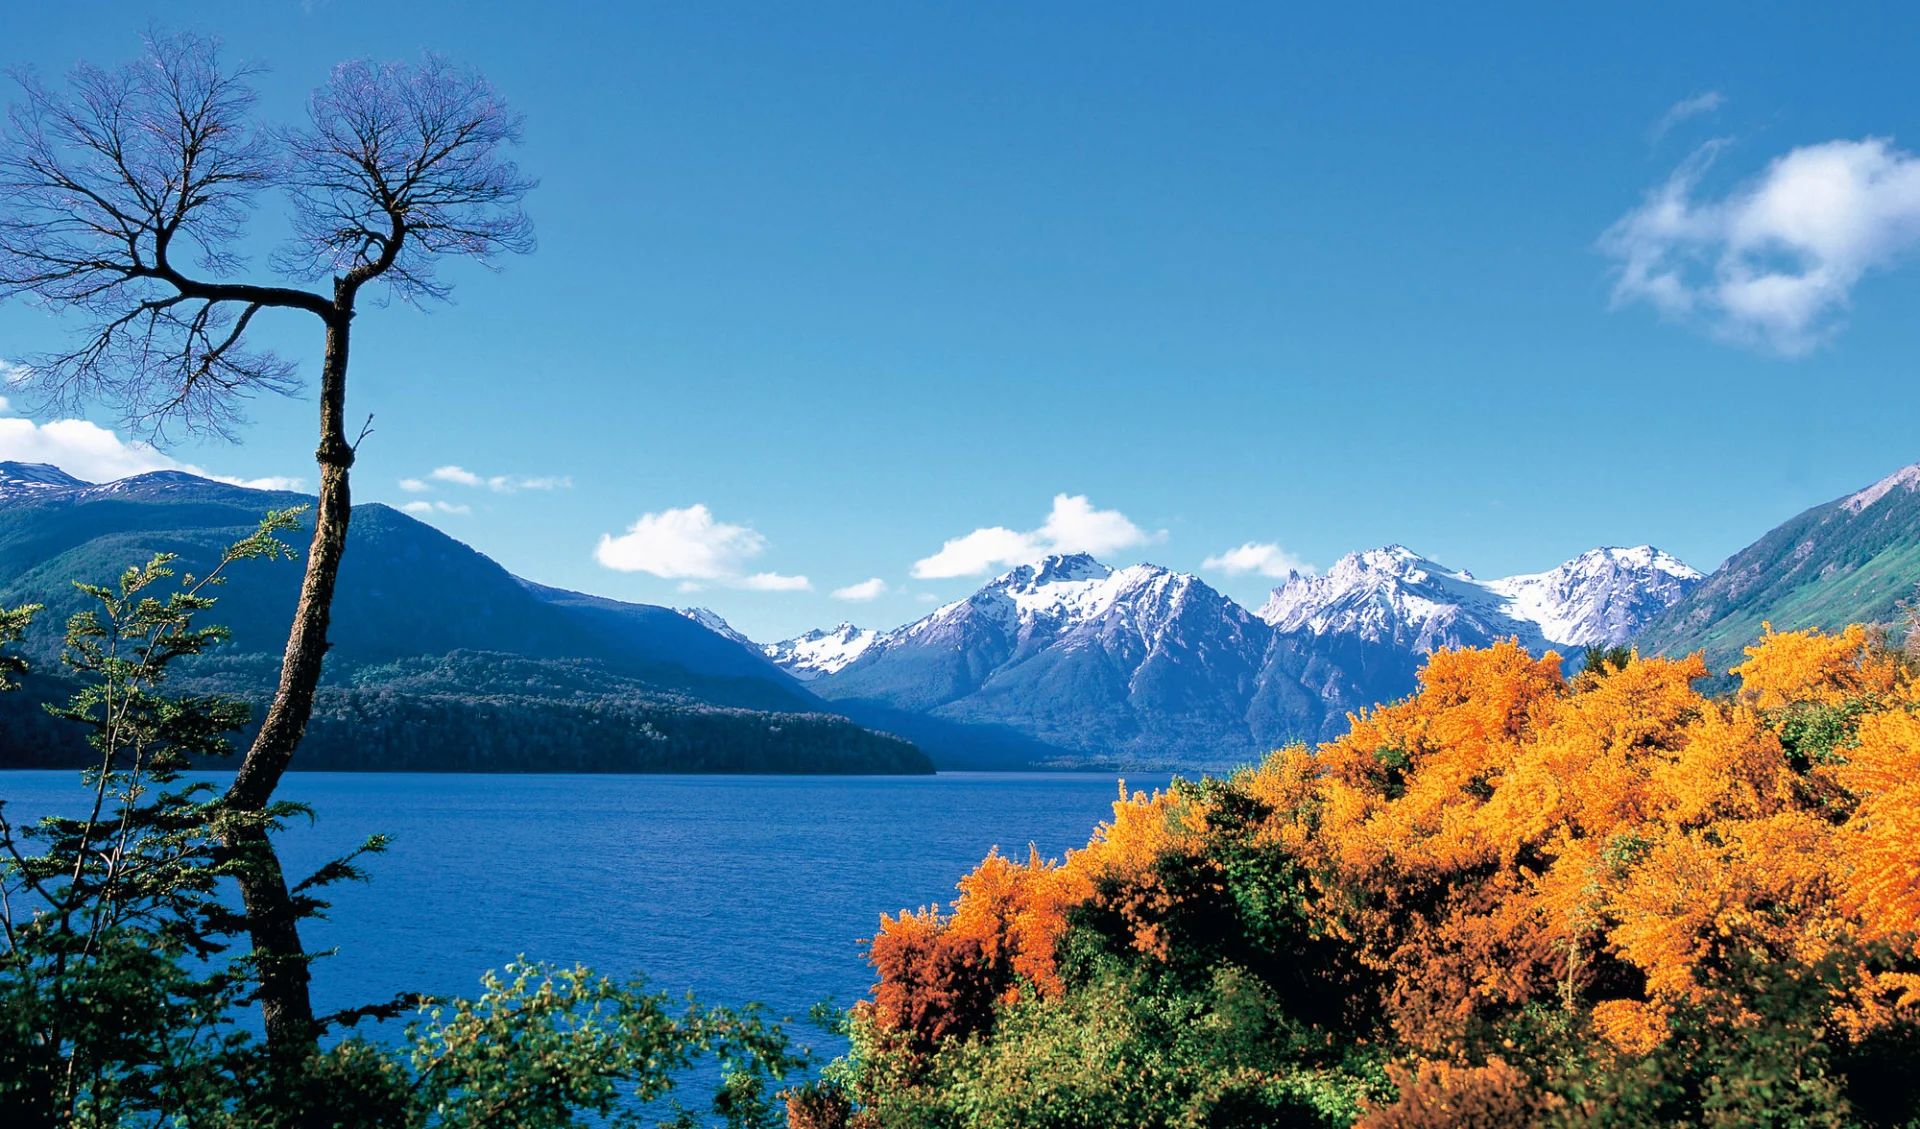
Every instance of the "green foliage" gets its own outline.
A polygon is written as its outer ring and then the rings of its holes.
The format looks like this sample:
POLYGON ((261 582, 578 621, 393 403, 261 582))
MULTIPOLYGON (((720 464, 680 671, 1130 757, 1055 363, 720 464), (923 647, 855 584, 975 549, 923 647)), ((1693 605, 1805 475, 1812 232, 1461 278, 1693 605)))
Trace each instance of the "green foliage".
MULTIPOLYGON (((24 636, 34 617, 43 608, 39 605, 28 605, 12 609, 0 608, 0 649, 17 643, 24 636)), ((28 663, 17 655, 0 650, 0 690, 15 690, 19 688, 18 678, 28 670, 28 663)))
POLYGON ((1623 644, 1610 647, 1591 645, 1585 648, 1580 669, 1583 676, 1591 680, 1597 680, 1626 669, 1634 657, 1633 648, 1623 644))
MULTIPOLYGON (((764 661, 673 612, 530 588, 469 547, 384 506, 357 507, 332 612, 326 673, 300 755, 308 770, 823 773, 927 773, 932 763, 909 742, 827 714, 764 661)), ((171 567, 210 570, 256 515, 261 494, 206 481, 147 487, 133 486, 80 504, 22 503, 0 508, 0 601, 45 605, 38 628, 23 639, 23 654, 50 667, 61 653, 57 624, 95 604, 70 578, 111 581, 129 560, 167 553, 171 567)), ((260 717, 275 688, 299 583, 298 571, 268 570, 223 597, 221 619, 232 626, 231 642, 173 667, 174 686, 247 701, 260 717)), ((72 767, 88 758, 78 737, 48 724, 40 703, 66 701, 78 684, 42 671, 20 694, 0 697, 0 763, 10 767, 72 767)))
POLYGON ((1742 649, 1760 638, 1764 621, 1783 631, 1817 626, 1831 631, 1850 623, 1893 623, 1901 619, 1899 604, 1920 579, 1920 494, 1896 489, 1856 514, 1844 508, 1841 500, 1811 509, 1779 526, 1739 553, 1645 629, 1636 640, 1642 654, 1682 655, 1704 650, 1710 670, 1719 675, 1741 660, 1742 649))
POLYGON ((1840 758, 1845 747, 1852 744, 1861 717, 1882 707, 1869 699, 1856 698, 1838 704, 1798 703, 1771 719, 1780 740, 1796 769, 1802 771, 1814 764, 1832 763, 1840 758))
MULTIPOLYGON (((1350 1125, 1368 1100, 1389 1094, 1381 1067, 1358 1046, 1319 1055, 1299 1053, 1297 1027, 1270 986, 1245 970, 1221 963, 1199 986, 1179 986, 1108 955, 1097 962, 1061 1001, 1048 1001, 1030 995, 1002 1007, 991 1038, 975 1038, 940 1049, 918 1076, 869 1080, 863 1091, 880 1126, 1099 1129, 1114 1126, 1223 1127, 1350 1125)), ((1067 940, 1068 946, 1086 946, 1085 934, 1067 940)))
MULTIPOLYGON (((254 813, 233 808, 208 785, 185 776, 197 760, 223 755, 250 712, 242 699, 171 690, 174 664, 202 655, 228 638, 224 628, 199 624, 230 564, 291 556, 277 536, 292 526, 298 511, 282 511, 227 548, 204 577, 175 576, 174 559, 161 553, 107 585, 81 585, 91 605, 69 616, 62 655, 77 691, 49 712, 81 732, 95 762, 83 772, 85 816, 49 816, 20 827, 0 812, 0 1124, 25 1129, 69 1129, 161 1124, 228 1129, 469 1126, 693 1125, 702 1121, 670 1098, 700 1055, 717 1056, 725 1075, 709 1110, 731 1127, 758 1129, 775 1124, 769 1084, 806 1064, 760 1011, 679 1006, 640 984, 520 963, 485 979, 478 999, 439 1001, 408 997, 320 1018, 321 1027, 338 1034, 367 1018, 394 1018, 413 1006, 418 1016, 401 1039, 331 1038, 317 1054, 292 1060, 269 1051, 242 1022, 260 980, 232 889, 243 868, 278 862, 224 846, 309 811, 282 801, 254 813)), ((358 860, 385 847, 379 836, 292 886, 294 911, 303 919, 324 912, 327 886, 366 877, 358 860)), ((0 610, 0 645, 18 641, 37 609, 0 610)), ((26 667, 8 662, 9 679, 26 667)))

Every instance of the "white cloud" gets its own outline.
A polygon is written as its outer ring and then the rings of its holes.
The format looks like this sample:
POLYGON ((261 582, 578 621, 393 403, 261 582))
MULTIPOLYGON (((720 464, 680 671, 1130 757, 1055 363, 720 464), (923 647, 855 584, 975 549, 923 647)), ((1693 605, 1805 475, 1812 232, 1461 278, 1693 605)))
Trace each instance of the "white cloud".
POLYGON ((304 484, 304 479, 298 477, 282 476, 269 476, 251 479, 245 479, 229 476, 210 474, 191 467, 183 467, 189 471, 220 482, 252 489, 278 491, 299 491, 304 484))
POLYGON ((1311 576, 1316 571, 1310 563, 1272 543, 1247 542, 1237 547, 1209 557, 1203 561, 1202 568, 1222 571, 1230 575, 1254 573, 1269 577, 1284 578, 1292 571, 1311 576))
POLYGON ((807 577, 784 575, 773 571, 746 574, 746 562, 765 551, 765 538, 750 527, 718 521, 704 504, 645 514, 621 536, 603 535, 593 554, 596 562, 619 571, 640 572, 683 581, 681 591, 698 591, 702 582, 715 582, 739 588, 767 591, 806 591, 813 587, 807 577))
POLYGON ((0 396, 0 415, 10 414, 10 405, 8 400, 5 396, 0 396))
POLYGON ((470 506, 463 504, 455 504, 440 500, 429 501, 423 500, 416 500, 405 503, 400 507, 403 512, 420 516, 426 516, 436 513, 465 516, 471 514, 470 506))
POLYGON ((1715 111, 1725 103, 1726 99, 1719 91, 1709 91, 1678 101, 1666 111, 1649 130, 1649 141, 1657 143, 1675 126, 1688 119, 1715 111))
POLYGON ((1002 527, 985 527, 944 543, 940 551, 915 563, 912 573, 916 578, 935 579, 980 575, 992 569, 1032 563, 1051 553, 1088 553, 1096 556, 1165 540, 1167 532, 1146 533, 1117 510, 1096 510, 1085 495, 1056 494, 1051 511, 1039 529, 1022 533, 1002 527))
MULTIPOLYGON (((465 487, 484 487, 496 493, 511 493, 523 489, 546 491, 573 487, 571 476, 555 475, 522 478, 509 475, 482 476, 457 465, 447 465, 433 469, 426 478, 465 487)), ((402 489, 412 492, 422 492, 431 488, 430 482, 417 478, 407 478, 400 481, 402 489)))
POLYGON ((102 482, 157 470, 178 469, 181 464, 146 443, 122 441, 118 435, 87 420, 71 419, 38 424, 26 418, 0 418, 0 460, 50 463, 77 477, 92 482, 102 482))
POLYGON ((771 591, 812 591, 812 585, 805 575, 789 576, 771 572, 762 572, 740 578, 733 582, 739 587, 752 590, 771 591))
POLYGON ((868 580, 834 590, 830 594, 835 599, 856 602, 864 602, 874 600, 888 592, 889 588, 883 578, 875 577, 868 580))
POLYGON ((1891 268, 1920 245, 1920 159, 1893 148, 1887 139, 1839 140, 1798 148, 1774 160, 1761 175, 1717 200, 1696 200, 1698 183, 1721 146, 1705 146, 1601 237, 1601 250, 1621 263, 1613 298, 1615 308, 1644 300, 1669 319, 1698 321, 1722 339, 1793 355, 1805 354, 1834 335, 1853 288, 1868 271, 1891 268))
POLYGON ((704 503, 642 515, 622 537, 603 536, 593 556, 602 565, 620 571, 645 572, 668 579, 717 579, 741 575, 745 561, 764 551, 765 539, 751 528, 717 521, 704 503))
POLYGON ((455 465, 447 465, 436 468, 430 472, 429 477, 434 480, 472 487, 481 485, 483 480, 480 476, 455 465))
POLYGON ((912 576, 924 579, 938 579, 983 574, 996 565, 1026 563, 1045 554, 1036 547, 1035 535, 1018 533, 1003 527, 980 528, 962 537, 948 540, 936 554, 918 561, 913 565, 912 576))
POLYGON ((31 369, 24 365, 0 359, 0 383, 10 387, 18 386, 25 383, 31 373, 31 369))
POLYGON ((88 482, 105 482, 139 474, 163 470, 178 470, 232 485, 265 490, 298 490, 303 480, 282 476, 248 479, 215 474, 192 464, 181 463, 146 443, 123 441, 115 432, 82 419, 55 420, 41 425, 22 417, 0 418, 0 460, 47 463, 88 482))

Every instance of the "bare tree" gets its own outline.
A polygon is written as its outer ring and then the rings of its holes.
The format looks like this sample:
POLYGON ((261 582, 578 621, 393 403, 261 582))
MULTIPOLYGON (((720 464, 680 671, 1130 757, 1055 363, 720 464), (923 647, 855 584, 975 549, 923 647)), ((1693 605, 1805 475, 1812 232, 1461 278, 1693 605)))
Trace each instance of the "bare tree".
MULTIPOLYGON (((256 812, 267 805, 307 726, 327 644, 330 605, 350 519, 349 473, 357 444, 346 436, 346 390, 351 326, 363 294, 417 305, 449 294, 436 268, 449 255, 492 265, 502 253, 531 251, 533 232, 519 202, 533 185, 502 152, 520 140, 520 121, 481 76, 430 55, 417 65, 344 62, 311 97, 306 127, 273 130, 254 119, 253 69, 223 66, 215 39, 185 34, 147 37, 145 57, 111 71, 83 64, 72 70, 66 92, 53 90, 29 73, 15 73, 25 97, 11 108, 0 150, 0 299, 23 296, 84 323, 75 349, 28 359, 27 390, 46 408, 109 402, 137 432, 164 440, 170 429, 231 435, 247 396, 297 389, 294 364, 246 340, 260 314, 284 309, 314 316, 325 332, 319 382, 318 505, 304 579, 275 697, 227 795, 229 803, 256 812), (278 282, 247 280, 246 226, 263 194, 281 192, 289 208, 292 237, 268 259, 278 282)), ((294 1052, 313 1045, 316 1034, 294 903, 261 831, 255 840, 228 844, 260 860, 240 882, 261 977, 260 996, 269 1043, 294 1052)))

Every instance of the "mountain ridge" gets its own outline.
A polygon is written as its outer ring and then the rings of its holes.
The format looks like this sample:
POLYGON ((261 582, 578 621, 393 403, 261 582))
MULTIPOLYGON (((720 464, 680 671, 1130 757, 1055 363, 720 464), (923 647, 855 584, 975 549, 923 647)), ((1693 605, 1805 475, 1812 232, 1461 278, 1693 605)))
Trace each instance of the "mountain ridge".
MULTIPOLYGON (((760 656, 671 611, 555 589, 520 579, 469 546, 380 502, 355 506, 337 587, 314 741, 301 763, 316 768, 615 771, 829 771, 931 771, 925 757, 907 741, 859 727, 760 656), (499 655, 528 671, 589 671, 591 686, 555 677, 494 678, 502 662, 476 662, 460 656, 499 655), (364 683, 362 672, 411 661, 406 678, 364 683), (554 740, 581 754, 557 760, 540 750, 554 740), (354 719, 387 719, 371 730, 354 719), (475 760, 474 748, 499 751, 475 760)), ((45 605, 22 649, 40 672, 33 692, 0 697, 0 760, 15 764, 43 754, 65 731, 45 726, 37 703, 66 693, 59 671, 60 625, 89 601, 70 581, 106 582, 160 550, 179 554, 179 570, 205 573, 228 543, 252 531, 267 510, 312 503, 309 496, 231 485, 176 471, 159 471, 95 485, 42 465, 0 462, 0 606, 45 605)), ((232 629, 232 641, 179 667, 173 681, 183 689, 234 694, 261 703, 271 693, 301 580, 298 565, 247 565, 221 593, 213 619, 232 629)))
POLYGON ((1760 635, 1766 622, 1781 630, 1815 627, 1831 630, 1852 622, 1888 624, 1902 618, 1900 601, 1914 597, 1916 581, 1920 581, 1920 462, 1899 469, 1856 492, 1807 509, 1777 526, 1734 555, 1697 588, 1651 623, 1636 642, 1651 654, 1679 655, 1702 650, 1713 673, 1722 677, 1760 635))
POLYGON ((1698 571, 1650 546, 1593 549, 1547 572, 1482 582, 1397 545, 1348 555, 1321 577, 1292 573, 1255 613, 1191 575, 1148 563, 1114 569, 1086 554, 1057 554, 1007 571, 969 595, 889 632, 840 626, 757 647, 824 697, 842 706, 883 706, 964 723, 1009 726, 1062 750, 1062 757, 1159 758, 1158 767, 1224 764, 1294 740, 1325 740, 1344 728, 1348 713, 1410 692, 1420 661, 1439 647, 1480 646, 1513 636, 1537 650, 1616 644, 1701 580, 1698 571))

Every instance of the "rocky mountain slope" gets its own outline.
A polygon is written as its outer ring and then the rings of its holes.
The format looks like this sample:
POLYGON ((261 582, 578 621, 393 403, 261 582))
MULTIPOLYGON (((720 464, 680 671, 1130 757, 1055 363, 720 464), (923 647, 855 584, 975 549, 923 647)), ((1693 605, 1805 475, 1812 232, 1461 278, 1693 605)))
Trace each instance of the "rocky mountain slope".
POLYGON ((1441 647, 1483 646, 1494 640, 1517 636, 1535 650, 1609 646, 1625 642, 1702 580, 1702 574, 1672 556, 1648 546, 1593 549, 1547 572, 1480 581, 1467 571, 1452 571, 1402 546, 1346 555, 1323 576, 1291 575, 1259 610, 1260 618, 1283 632, 1348 635, 1373 643, 1386 642, 1424 654, 1441 647))
POLYGON ((1678 655, 1701 649, 1713 671, 1722 672, 1741 661, 1743 649, 1761 635, 1763 621, 1783 630, 1814 626, 1831 629, 1853 622, 1886 623, 1901 620, 1900 601, 1914 596, 1920 577, 1920 463, 1902 469, 1859 491, 1808 510, 1783 523, 1734 556, 1655 621, 1636 640, 1643 651, 1678 655))
POLYGON ((1409 693, 1418 667, 1432 650, 1516 636, 1538 650, 1621 642, 1701 580, 1697 571, 1650 547, 1594 550, 1545 573, 1481 581, 1397 545, 1347 556, 1324 576, 1291 575, 1254 614, 1191 575, 1148 564, 1115 569, 1084 555, 1054 556, 998 577, 973 594, 894 631, 878 633, 846 626, 764 646, 764 653, 841 708, 880 707, 962 723, 1016 730, 1048 745, 1056 760, 1190 767, 1230 763, 1290 741, 1327 739, 1344 729, 1348 712, 1409 693))
POLYGON ((840 671, 863 655, 880 637, 876 630, 859 628, 850 623, 843 622, 832 629, 815 629, 792 639, 758 646, 768 659, 797 678, 809 680, 840 671))

